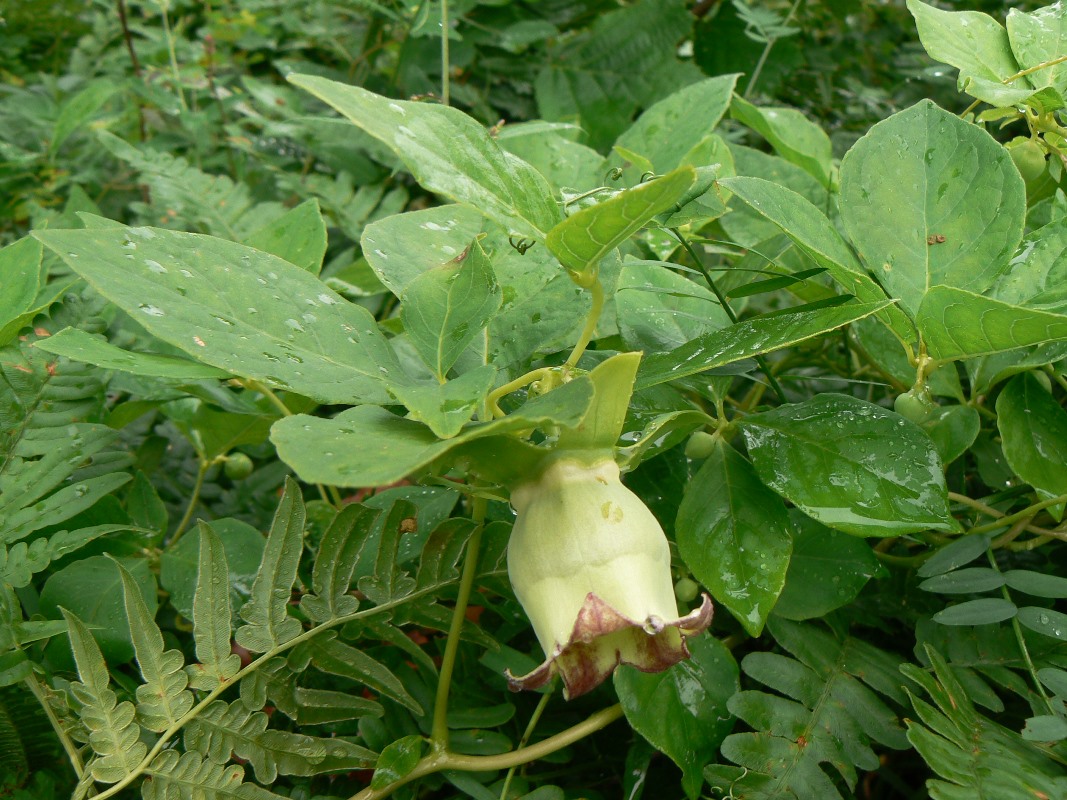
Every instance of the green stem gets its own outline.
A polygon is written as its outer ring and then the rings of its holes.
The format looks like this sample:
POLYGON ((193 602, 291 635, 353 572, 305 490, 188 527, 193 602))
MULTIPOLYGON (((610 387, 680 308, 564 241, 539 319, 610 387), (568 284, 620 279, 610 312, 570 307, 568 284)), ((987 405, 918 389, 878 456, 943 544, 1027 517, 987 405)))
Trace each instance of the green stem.
POLYGON ((450 64, 449 41, 449 21, 448 0, 441 0, 441 51, 442 73, 442 101, 445 106, 450 105, 450 64))
POLYGON ((1002 80, 1002 83, 1007 84, 1036 72, 1062 63, 1067 62, 1067 55, 1063 55, 1038 64, 1032 67, 1020 71, 1002 80))
POLYGON ((204 480, 206 473, 213 462, 201 458, 199 465, 196 479, 191 496, 182 519, 179 523, 170 541, 168 547, 177 542, 184 532, 191 520, 197 504, 198 504, 204 480))
POLYGON ((179 69, 176 56, 175 43, 174 37, 170 27, 167 11, 169 3, 165 0, 161 0, 160 4, 162 19, 168 51, 170 65, 173 79, 175 83, 175 87, 182 110, 188 111, 188 107, 182 87, 179 69))
MULTIPOLYGON (((1050 699, 1038 677, 1037 671, 1025 642, 1021 626, 1016 615, 1011 618, 1012 627, 1026 667, 1038 694, 1042 699, 1051 714, 1057 714, 1050 699)), ((1000 574, 1000 569, 991 549, 987 549, 987 558, 993 570, 1000 574)), ((1009 602, 1013 602, 1006 586, 1001 586, 1002 597, 1009 602)))
POLYGON ((71 764, 71 765, 80 783, 84 778, 84 764, 78 749, 54 712, 50 704, 43 688, 35 675, 31 673, 24 681, 44 711, 71 764))
POLYGON ((1048 507, 1062 503, 1067 502, 1067 495, 1062 495, 1029 506, 1025 509, 1010 515, 1003 516, 994 522, 972 528, 968 531, 968 535, 983 533, 1003 527, 1008 527, 1023 519, 1034 516, 1036 512, 1048 507))
MULTIPOLYGON (((519 743, 518 750, 522 750, 528 743, 542 715, 554 693, 554 679, 542 696, 534 711, 519 743)), ((507 800, 508 791, 518 765, 510 768, 505 778, 499 800, 507 800)))
POLYGON ((601 282, 598 277, 589 288, 592 296, 591 306, 582 332, 578 341, 564 365, 566 370, 574 369, 592 339, 602 311, 604 306, 605 296, 601 282))
MULTIPOLYGON (((754 69, 750 79, 743 94, 745 98, 749 97, 758 81, 770 53, 779 38, 769 38, 762 53, 754 69)), ((787 16, 784 21, 783 25, 788 25, 797 11, 802 0, 795 0, 787 16)))
POLYGON ((489 413, 495 416, 504 416, 503 412, 499 407, 499 401, 505 396, 538 380, 553 371, 553 367, 543 367, 531 371, 510 382, 499 387, 489 394, 486 403, 489 413))
MULTIPOLYGON (((721 306, 734 325, 738 322, 738 317, 710 274, 700 257, 685 236, 676 228, 671 228, 671 232, 694 261, 721 306)), ((786 399, 784 392, 765 359, 762 355, 756 355, 755 359, 761 370, 765 375, 780 402, 785 403, 786 399)))
POLYGON ((585 720, 554 736, 530 746, 506 753, 489 756, 473 756, 448 753, 433 753, 423 758, 410 773, 389 786, 376 790, 369 787, 352 796, 349 800, 382 800, 401 787, 413 781, 442 770, 459 770, 473 772, 495 771, 525 764, 551 754, 580 740, 606 727, 623 716, 622 706, 617 704, 593 714, 585 720))
POLYGON ((472 500, 473 518, 477 526, 469 539, 456 600, 440 669, 431 730, 431 745, 437 752, 444 752, 448 746, 447 709, 451 683, 467 609, 477 569, 481 538, 487 504, 483 498, 474 496, 472 500))

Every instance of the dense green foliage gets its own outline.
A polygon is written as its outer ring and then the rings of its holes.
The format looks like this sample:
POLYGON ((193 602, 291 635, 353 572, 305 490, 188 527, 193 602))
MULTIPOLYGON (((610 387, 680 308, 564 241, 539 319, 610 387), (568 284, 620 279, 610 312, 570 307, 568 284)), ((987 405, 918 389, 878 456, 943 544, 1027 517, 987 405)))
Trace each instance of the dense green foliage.
POLYGON ((1067 798, 1067 409, 1067 8, 1035 4, 738 0, 364 1, 21 0, 0 6, 0 798, 76 798, 527 798, 1067 798), (557 685, 513 695, 504 676, 534 672, 543 653, 508 580, 509 493, 538 477, 554 457, 577 453, 612 459, 667 533, 679 617, 710 593, 717 610, 711 630, 688 640, 691 657, 659 673, 621 667, 600 687, 565 702, 557 685))

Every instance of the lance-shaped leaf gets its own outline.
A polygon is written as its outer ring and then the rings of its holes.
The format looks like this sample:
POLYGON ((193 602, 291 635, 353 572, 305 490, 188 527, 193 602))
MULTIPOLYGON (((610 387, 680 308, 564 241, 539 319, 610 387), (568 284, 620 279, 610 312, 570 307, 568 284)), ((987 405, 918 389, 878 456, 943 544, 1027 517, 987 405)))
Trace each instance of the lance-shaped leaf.
POLYGON ((261 566, 253 585, 250 600, 241 610, 241 616, 248 624, 238 629, 235 637, 238 644, 253 652, 265 652, 299 635, 301 628, 300 623, 288 614, 287 609, 296 577, 303 544, 305 510, 298 483, 287 477, 284 493, 273 520, 264 551, 261 566))
POLYGON ((349 593, 353 572, 382 511, 357 504, 351 504, 343 508, 329 525, 320 543, 312 571, 312 593, 304 595, 301 601, 301 609, 313 620, 320 623, 341 616, 353 613, 358 609, 359 601, 349 593))
POLYGON ((33 344, 38 349, 74 360, 96 365, 105 369, 116 370, 142 376, 157 377, 191 382, 199 380, 229 378, 231 373, 213 366, 174 356, 125 350, 109 343, 106 339, 75 328, 66 328, 46 339, 39 340, 33 344))
POLYGON ((614 447, 622 433, 636 374, 641 358, 641 353, 624 353, 612 357, 595 367, 587 376, 594 386, 594 399, 577 425, 565 427, 560 433, 557 446, 562 449, 609 449, 614 447))
POLYGON ((363 651, 340 641, 332 633, 315 638, 308 649, 312 664, 322 671, 358 682, 405 706, 416 714, 421 715, 423 711, 417 701, 409 694, 401 681, 384 665, 363 651))
POLYGON ((310 75, 290 75, 287 80, 329 104, 362 129, 391 148, 423 187, 461 202, 468 202, 516 233, 541 240, 561 217, 552 188, 532 166, 502 149, 479 123, 459 110, 437 104, 393 100, 361 88, 310 75))
POLYGON ((671 380, 692 375, 794 344, 837 329, 887 308, 891 302, 883 300, 875 303, 856 303, 751 319, 701 336, 666 353, 654 353, 645 359, 637 376, 637 388, 642 389, 671 380))
POLYGON ((391 399, 387 389, 392 381, 406 380, 390 346, 369 311, 342 298, 310 273, 275 256, 215 237, 150 228, 100 228, 96 229, 40 231, 35 235, 96 289, 160 339, 174 345, 197 360, 233 374, 251 378, 328 403, 386 402, 391 399))
POLYGON ((391 507, 384 520, 378 542, 373 574, 363 576, 358 583, 359 589, 374 603, 379 605, 406 595, 415 588, 415 580, 400 568, 400 538, 413 523, 417 523, 417 510, 414 504, 404 501, 398 501, 391 507))
POLYGON ((330 420, 298 414, 280 420, 272 427, 271 436, 281 459, 290 465, 307 482, 356 487, 387 485, 403 478, 463 444, 477 439, 535 429, 542 425, 576 425, 593 399, 593 385, 587 377, 580 377, 553 391, 535 398, 507 416, 491 422, 470 425, 454 438, 441 440, 427 427, 413 420, 401 418, 378 406, 359 406, 345 411, 330 420))
POLYGON ((98 646, 88 629, 78 618, 65 609, 61 609, 66 620, 72 650, 81 681, 70 684, 71 692, 81 705, 79 716, 89 733, 89 743, 96 755, 87 766, 95 780, 105 783, 116 783, 134 772, 147 753, 147 746, 140 739, 140 726, 134 721, 135 711, 134 705, 128 701, 118 703, 115 693, 109 688, 109 676, 106 664, 98 646))
POLYGON ((931 289, 922 300, 916 320, 930 355, 937 360, 947 361, 997 353, 1034 345, 1067 341, 1067 316, 1009 304, 965 290, 940 285, 931 289))
POLYGON ((948 512, 946 486, 942 465, 932 441, 917 426, 885 408, 849 396, 826 393, 802 403, 784 406, 746 418, 742 427, 750 456, 762 481, 812 517, 829 527, 860 536, 889 536, 928 529, 953 530, 957 525, 948 512))
POLYGON ((129 621, 132 642, 144 683, 136 688, 138 721, 150 731, 162 732, 172 726, 188 712, 194 701, 192 693, 187 690, 188 677, 183 670, 184 658, 179 650, 165 650, 163 635, 149 610, 133 577, 120 563, 115 561, 121 580, 127 616, 129 621))
POLYGON ((419 355, 441 381, 461 354, 482 331, 500 307, 502 298, 490 260, 476 239, 456 258, 436 268, 424 272, 407 286, 401 298, 403 306, 401 315, 406 333, 419 355))
POLYGON ((240 668, 240 657, 231 651, 231 616, 227 558, 221 540, 210 526, 200 521, 198 529, 200 536, 197 578, 192 604, 193 634, 197 657, 200 663, 186 667, 193 688, 210 690, 233 677, 240 668))
MULTIPOLYGON (((888 296, 881 286, 868 275, 848 245, 825 215, 805 197, 786 187, 765 179, 749 177, 735 177, 721 180, 721 184, 731 191, 735 196, 782 230, 802 252, 827 271, 842 288, 862 302, 884 302, 888 296)), ((905 314, 895 306, 888 306, 877 317, 903 342, 914 341, 914 329, 905 314)))
POLYGON ((901 306, 914 317, 929 287, 945 285, 983 293, 1006 268, 1022 236, 1026 207, 1025 184, 1006 150, 980 127, 965 121, 925 100, 877 124, 848 151, 841 164, 841 219, 860 255, 891 296, 900 299, 901 306))
POLYGON ((696 172, 690 167, 682 167, 662 177, 620 192, 607 200, 579 211, 555 226, 548 234, 546 242, 549 249, 582 285, 588 286, 595 280, 600 260, 639 230, 660 213, 671 210, 696 179, 696 172))
POLYGON ((39 290, 42 249, 40 243, 31 238, 25 238, 0 250, 0 346, 8 343, 18 332, 21 326, 30 322, 23 317, 31 308, 39 290))

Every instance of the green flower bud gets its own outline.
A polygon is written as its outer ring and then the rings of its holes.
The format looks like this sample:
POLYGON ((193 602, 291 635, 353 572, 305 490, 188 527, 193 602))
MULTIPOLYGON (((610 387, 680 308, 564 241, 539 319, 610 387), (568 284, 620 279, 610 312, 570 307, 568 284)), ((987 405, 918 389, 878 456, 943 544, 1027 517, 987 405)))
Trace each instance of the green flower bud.
POLYGON ((558 672, 563 680, 565 697, 573 698, 591 690, 608 677, 620 663, 631 664, 645 672, 658 672, 689 656, 684 639, 709 627, 713 608, 706 594, 699 609, 678 619, 668 544, 659 523, 639 498, 621 484, 618 466, 609 456, 591 463, 568 457, 555 460, 536 480, 518 486, 511 495, 518 516, 508 547, 509 574, 515 593, 530 619, 547 657, 544 663, 526 676, 508 676, 512 689, 539 688, 558 672))

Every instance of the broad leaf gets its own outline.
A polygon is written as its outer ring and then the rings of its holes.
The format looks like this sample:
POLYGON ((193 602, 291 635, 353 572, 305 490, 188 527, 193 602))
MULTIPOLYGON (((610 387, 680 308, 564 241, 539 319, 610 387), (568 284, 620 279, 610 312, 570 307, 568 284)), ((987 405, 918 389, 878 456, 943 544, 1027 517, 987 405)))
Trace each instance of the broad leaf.
POLYGON ((857 303, 746 320, 725 328, 705 334, 666 353, 654 353, 644 360, 638 375, 636 388, 641 389, 715 368, 794 344, 831 331, 886 309, 891 304, 885 300, 874 303, 857 303))
POLYGON ((469 203, 518 234, 541 240, 561 217, 552 189, 544 178, 530 165, 502 149, 479 123, 459 110, 435 104, 393 100, 363 89, 312 75, 289 75, 288 81, 308 91, 336 109, 359 127, 391 148, 423 187, 461 202, 469 203))
POLYGON ((926 294, 916 316, 916 321, 931 356, 937 360, 946 361, 1004 352, 1034 345, 1067 341, 1067 315, 1051 313, 1012 305, 961 289, 942 286, 930 289, 926 294))
POLYGON ((798 109, 775 107, 758 107, 748 102, 742 96, 735 96, 731 106, 731 116, 761 135, 781 157, 803 168, 829 190, 832 183, 832 149, 830 140, 821 127, 811 121, 798 109))
POLYGON ((315 275, 319 274, 327 247, 327 230, 317 200, 313 198, 303 202, 276 220, 247 237, 243 243, 249 246, 275 255, 315 275))
MULTIPOLYGON (((722 184, 739 198, 781 229, 795 243, 797 247, 819 266, 825 268, 843 290, 854 295, 863 303, 886 302, 886 292, 866 272, 848 245, 823 213, 806 198, 782 186, 760 178, 737 177, 721 180, 722 184)), ((914 329, 903 312, 895 304, 878 315, 902 342, 909 343, 914 340, 914 329)))
POLYGON ((394 354, 368 311, 345 300, 304 270, 272 255, 214 237, 149 228, 38 231, 36 236, 109 299, 156 336, 186 352, 199 361, 328 403, 384 402, 390 399, 386 388, 390 380, 405 380, 394 354))
POLYGON ((1021 239, 1026 205, 1024 182, 1006 150, 981 128, 965 121, 925 100, 877 124, 850 149, 841 164, 842 220, 861 257, 892 297, 899 298, 903 308, 914 316, 931 286, 947 285, 979 293, 989 288, 1008 263, 1021 239))
POLYGON ((482 332, 501 305, 501 294, 491 263, 476 239, 454 259, 434 269, 428 270, 417 277, 407 286, 402 295, 402 318, 407 335, 422 359, 441 382, 462 353, 482 332))
POLYGON ((989 15, 974 11, 948 12, 917 0, 907 0, 907 6, 915 18, 920 41, 932 58, 960 69, 959 88, 977 98, 996 106, 1014 105, 1023 101, 1034 92, 1026 78, 1005 85, 1005 80, 1019 71, 1019 66, 1013 54, 1007 33, 1001 25, 989 15))
POLYGON ((792 547, 792 525, 783 502, 759 480, 751 464, 735 450, 720 439, 710 455, 690 482, 678 510, 675 532, 680 553, 695 577, 710 590, 713 597, 733 614, 751 636, 759 636, 784 585, 792 547))
POLYGON ((1005 458, 1016 475, 1039 491, 1043 496, 1051 498, 1067 494, 1067 412, 1030 372, 1014 377, 998 396, 996 404, 997 422, 1005 458))
MULTIPOLYGON (((1067 41, 1067 9, 1056 3, 1028 12, 1015 8, 1008 9, 1006 21, 1007 34, 1013 54, 1021 67, 1028 68, 1059 58, 1064 54, 1067 41)), ((1027 80, 1038 89, 1049 87, 1059 92, 1061 96, 1067 96, 1067 64, 1060 63, 1036 71, 1027 76, 1027 80)))
POLYGON ((628 721, 633 728, 658 749, 667 754, 683 771, 683 786, 689 798, 697 798, 703 785, 702 767, 714 757, 722 740, 731 730, 734 722, 726 707, 727 701, 738 689, 738 667, 728 649, 712 636, 703 635, 687 642, 691 657, 660 673, 646 674, 631 667, 623 667, 615 672, 614 683, 628 721))
POLYGON ((0 250, 0 335, 0 346, 6 344, 19 332, 12 324, 30 309, 38 293, 42 253, 41 244, 30 238, 25 238, 0 250))
POLYGON ((616 445, 623 430, 635 379, 641 357, 640 353, 622 353, 614 356, 595 367, 587 376, 594 386, 594 399, 585 411, 578 425, 565 425, 557 440, 557 446, 562 449, 611 449, 616 445))
POLYGON ((454 437, 446 440, 438 439, 428 427, 412 420, 404 419, 376 406, 362 406, 348 409, 330 420, 297 414, 280 420, 272 428, 271 437, 283 461, 291 465, 305 481, 342 486, 378 486, 390 484, 429 464, 458 445, 480 438, 517 432, 545 424, 572 425, 580 421, 593 396, 593 387, 588 378, 578 378, 560 388, 532 400, 512 414, 493 422, 473 424, 454 437))
POLYGON ((940 459, 931 441, 918 427, 882 407, 844 395, 825 393, 803 403, 785 406, 744 419, 742 428, 751 458, 761 479, 807 514, 828 526, 858 536, 889 536, 929 529, 954 530, 957 525, 948 512, 947 491, 940 459))

